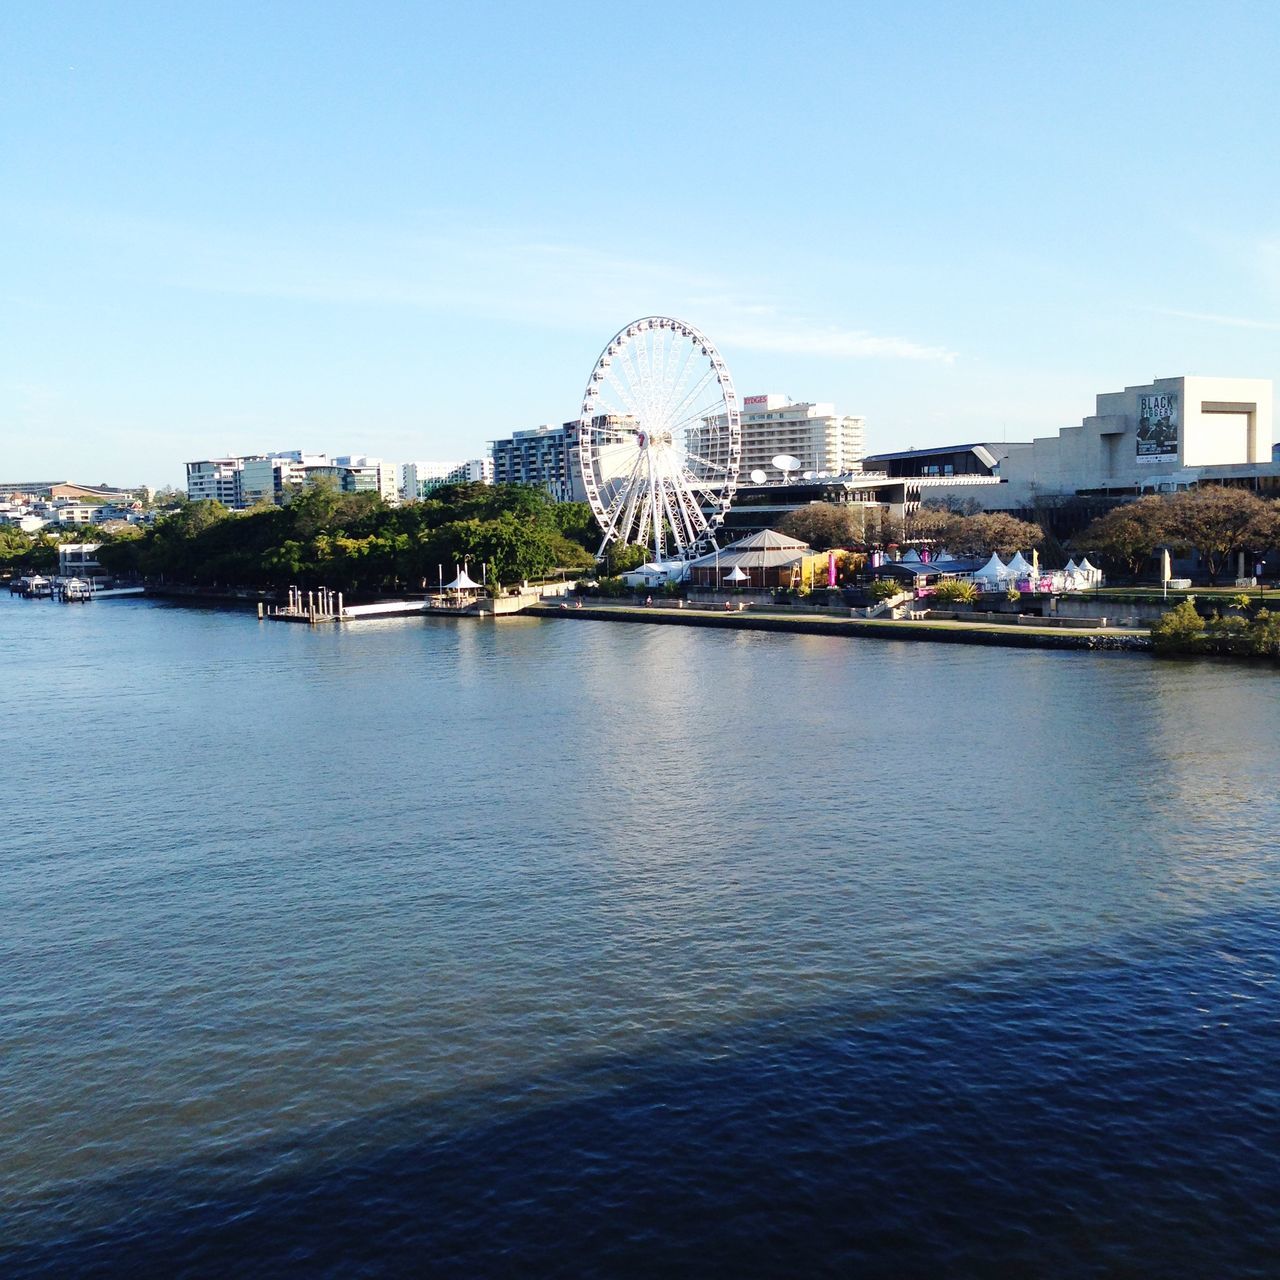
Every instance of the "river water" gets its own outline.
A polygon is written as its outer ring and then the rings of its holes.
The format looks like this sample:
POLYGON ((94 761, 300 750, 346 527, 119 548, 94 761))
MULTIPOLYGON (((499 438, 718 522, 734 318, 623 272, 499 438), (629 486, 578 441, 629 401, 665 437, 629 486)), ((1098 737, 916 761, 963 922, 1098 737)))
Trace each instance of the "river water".
POLYGON ((392 621, 318 630, 135 599, 70 606, 0 599, 6 813, 0 859, 0 1275, 913 1276, 1273 1275, 1280 1249, 1280 1013, 1276 983, 1280 913, 1280 680, 1273 669, 1127 655, 1020 651, 560 620, 392 621))

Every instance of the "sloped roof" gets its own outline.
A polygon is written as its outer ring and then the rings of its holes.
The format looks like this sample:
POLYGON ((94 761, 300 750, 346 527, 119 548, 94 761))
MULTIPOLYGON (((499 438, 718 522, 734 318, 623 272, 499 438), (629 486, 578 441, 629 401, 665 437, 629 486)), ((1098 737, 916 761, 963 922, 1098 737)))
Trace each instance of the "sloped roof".
POLYGON ((808 544, 769 529, 760 532, 730 544, 718 552, 712 552, 691 562, 691 567, 718 567, 726 573, 738 566, 747 570, 785 567, 802 559, 811 550, 808 544))
POLYGON ((766 529, 728 545, 722 553, 749 550, 780 550, 807 551, 811 548, 807 543, 780 533, 772 529, 766 529))

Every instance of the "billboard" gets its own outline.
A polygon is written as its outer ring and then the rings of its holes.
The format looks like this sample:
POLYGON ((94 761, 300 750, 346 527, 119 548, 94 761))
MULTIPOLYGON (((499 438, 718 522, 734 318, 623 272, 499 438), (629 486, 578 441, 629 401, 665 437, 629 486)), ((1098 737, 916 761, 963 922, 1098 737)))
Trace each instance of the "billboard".
POLYGON ((766 395, 754 395, 744 397, 743 402, 744 408, 754 408, 766 407, 770 396, 766 395))
POLYGON ((1178 404, 1176 394, 1152 394, 1139 396, 1139 420, 1136 439, 1136 461, 1140 463, 1177 462, 1179 450, 1178 404))

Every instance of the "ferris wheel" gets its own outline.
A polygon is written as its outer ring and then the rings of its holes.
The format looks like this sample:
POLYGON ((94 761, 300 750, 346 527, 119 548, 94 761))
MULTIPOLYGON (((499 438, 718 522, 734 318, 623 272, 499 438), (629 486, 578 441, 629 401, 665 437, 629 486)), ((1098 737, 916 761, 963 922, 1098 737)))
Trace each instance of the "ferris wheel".
POLYGON ((583 487, 603 534, 600 555, 611 541, 652 547, 655 560, 693 557, 713 544, 715 534, 732 502, 741 460, 741 428, 737 397, 729 371, 712 343, 696 328, 673 318, 652 316, 634 321, 616 334, 601 353, 586 385, 579 429, 579 465, 583 487))

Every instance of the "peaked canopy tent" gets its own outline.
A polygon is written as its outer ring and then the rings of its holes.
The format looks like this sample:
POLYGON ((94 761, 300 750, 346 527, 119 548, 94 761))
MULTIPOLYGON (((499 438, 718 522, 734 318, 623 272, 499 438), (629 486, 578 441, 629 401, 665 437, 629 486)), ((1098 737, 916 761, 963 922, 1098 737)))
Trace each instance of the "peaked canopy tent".
POLYGON ((976 571, 972 575, 975 581, 979 580, 1000 583, 1011 577, 1008 568, 995 552, 982 568, 976 571))
POLYGON ((456 591, 481 590, 483 586, 470 578, 465 568, 460 568, 454 580, 445 585, 445 590, 456 591))
POLYGON ((1033 565, 1023 557, 1021 552, 1017 551, 1005 567, 1008 575, 1016 579, 1028 578, 1033 574, 1033 565))

